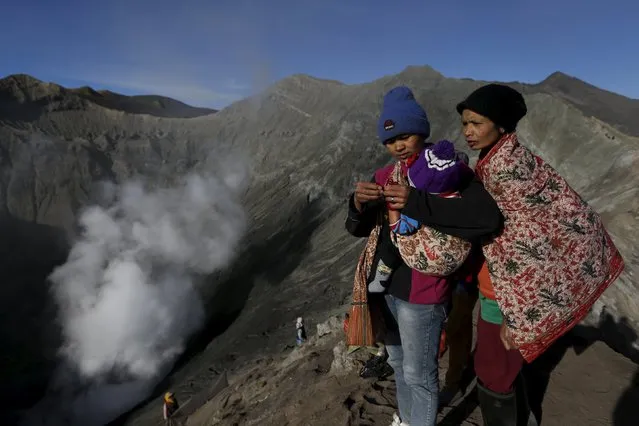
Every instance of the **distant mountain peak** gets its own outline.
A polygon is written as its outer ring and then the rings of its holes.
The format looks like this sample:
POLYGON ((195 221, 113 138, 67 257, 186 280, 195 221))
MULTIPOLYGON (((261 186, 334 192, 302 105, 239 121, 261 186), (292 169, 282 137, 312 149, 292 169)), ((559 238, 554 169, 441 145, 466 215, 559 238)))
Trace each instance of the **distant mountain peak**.
POLYGON ((444 75, 434 68, 428 65, 408 65, 398 74, 402 75, 409 74, 418 73, 422 76, 426 74, 430 77, 444 78, 444 75))
POLYGON ((639 125, 635 119, 639 113, 639 100, 630 98, 598 87, 592 84, 562 72, 556 71, 539 83, 531 86, 537 89, 561 98, 579 108, 587 115, 593 116, 612 125, 624 133, 635 136, 639 135, 639 125))
POLYGON ((194 107, 171 98, 153 95, 127 96, 107 90, 97 91, 88 85, 77 88, 66 88, 57 84, 44 82, 32 76, 25 74, 14 74, 0 79, 0 109, 13 110, 13 114, 20 116, 20 107, 28 108, 32 111, 38 108, 43 108, 47 105, 54 105, 53 110, 64 110, 70 107, 74 109, 83 108, 90 102, 105 108, 121 111, 132 114, 145 114, 162 117, 175 118, 189 118, 212 114, 218 111, 208 108, 194 107))
POLYGON ((12 74, 0 79, 0 87, 6 87, 4 86, 14 85, 22 87, 40 85, 50 84, 51 83, 46 83, 34 77, 27 74, 20 74, 12 74))
POLYGON ((57 95, 64 91, 63 87, 53 83, 47 83, 29 75, 25 74, 14 74, 0 79, 0 99, 12 99, 20 103, 39 100, 43 98, 57 95))
POLYGON ((593 87, 596 87, 589 83, 578 78, 560 71, 555 71, 549 75, 543 80, 537 84, 542 85, 548 85, 571 84, 581 84, 593 87))
POLYGON ((555 71, 547 76, 545 80, 553 79, 558 78, 575 78, 563 72, 559 71, 555 71))

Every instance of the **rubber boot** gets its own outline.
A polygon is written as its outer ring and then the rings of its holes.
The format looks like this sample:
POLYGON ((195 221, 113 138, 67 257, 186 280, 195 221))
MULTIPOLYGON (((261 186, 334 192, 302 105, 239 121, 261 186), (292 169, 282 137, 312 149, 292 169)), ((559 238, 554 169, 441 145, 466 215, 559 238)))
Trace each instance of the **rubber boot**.
POLYGON ((518 426, 517 417, 517 400, 515 392, 507 394, 499 394, 491 391, 478 383, 477 386, 478 393, 477 393, 482 416, 484 420, 484 426, 518 426))

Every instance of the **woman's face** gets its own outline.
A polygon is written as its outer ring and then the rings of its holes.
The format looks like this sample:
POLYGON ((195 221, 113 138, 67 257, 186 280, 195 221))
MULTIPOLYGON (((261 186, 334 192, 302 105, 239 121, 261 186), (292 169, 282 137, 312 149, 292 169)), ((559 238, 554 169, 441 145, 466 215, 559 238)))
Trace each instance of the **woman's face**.
POLYGON ((412 155, 420 152, 424 146, 424 138, 419 135, 400 135, 387 141, 385 145, 391 155, 396 159, 401 161, 405 161, 412 155))
POLYGON ((462 112, 461 119, 464 136, 469 146, 473 150, 481 150, 489 147, 496 143, 501 137, 505 130, 497 127, 491 120, 486 117, 467 109, 462 112))

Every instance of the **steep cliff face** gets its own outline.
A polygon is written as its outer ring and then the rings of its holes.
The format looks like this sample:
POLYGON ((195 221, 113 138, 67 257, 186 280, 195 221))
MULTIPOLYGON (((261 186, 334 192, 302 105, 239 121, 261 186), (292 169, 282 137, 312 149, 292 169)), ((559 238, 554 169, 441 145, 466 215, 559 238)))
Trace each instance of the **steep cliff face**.
MULTIPOLYGON (((233 104, 214 114, 185 119, 183 115, 170 116, 97 102, 94 92, 78 93, 21 76, 0 81, 0 210, 8 228, 17 220, 24 224, 44 248, 41 253, 27 251, 19 268, 3 263, 3 286, 16 295, 1 327, 4 336, 16 321, 37 330, 39 318, 26 311, 10 311, 30 296, 21 293, 31 262, 40 262, 42 271, 29 276, 29 286, 39 289, 38 301, 47 315, 56 312, 47 295, 46 271, 65 259, 66 238, 77 234, 75 219, 82 207, 96 201, 96 190, 104 180, 120 183, 141 175, 153 185, 170 186, 178 177, 191 170, 204 171, 213 166, 215 158, 247 157, 252 181, 242 199, 251 218, 248 236, 235 264, 200 287, 213 326, 203 341, 223 332, 199 357, 176 372, 172 379, 176 384, 205 368, 201 357, 228 364, 229 348, 240 357, 256 348, 277 348, 286 337, 282 328, 298 314, 319 315, 347 299, 353 270, 362 243, 343 232, 344 200, 356 179, 368 179, 374 169, 389 161, 383 147, 376 141, 375 122, 383 92, 397 84, 409 84, 428 111, 435 139, 454 139, 460 149, 465 150, 454 105, 482 82, 448 79, 432 69, 411 67, 400 74, 355 87, 298 75, 280 81, 261 94, 233 104), (45 227, 51 232, 43 233, 36 226, 45 227)), ((549 85, 525 87, 530 112, 520 125, 521 139, 558 169, 580 193, 604 215, 604 219, 627 262, 626 272, 602 299, 595 316, 607 314, 639 331, 639 307, 634 297, 639 260, 635 248, 638 235, 639 140, 620 131, 622 123, 606 123, 575 102, 567 102, 563 93, 549 85)), ((59 337, 54 326, 35 340, 32 332, 11 336, 15 344, 7 356, 10 361, 47 366, 53 363, 59 337), (33 347, 48 348, 40 353, 31 352, 33 347)), ((46 381, 46 366, 29 381, 23 381, 15 368, 3 374, 1 393, 19 406, 29 406, 28 392, 46 381)), ((7 253, 26 240, 22 234, 18 233, 3 239, 7 253)), ((631 349, 617 333, 611 343, 622 349, 631 349)))

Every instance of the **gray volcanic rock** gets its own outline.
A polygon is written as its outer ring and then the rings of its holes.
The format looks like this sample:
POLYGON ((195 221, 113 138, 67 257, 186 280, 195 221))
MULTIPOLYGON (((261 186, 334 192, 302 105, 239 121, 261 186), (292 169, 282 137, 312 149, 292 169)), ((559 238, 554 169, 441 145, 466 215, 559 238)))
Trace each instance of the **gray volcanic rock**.
MULTIPOLYGON (((383 92, 398 84, 408 84, 429 112, 434 140, 445 138, 455 140, 459 148, 466 151, 454 105, 480 85, 479 81, 448 79, 430 67, 410 67, 399 74, 365 84, 351 86, 298 74, 282 80, 258 95, 235 103, 215 114, 189 118, 160 117, 106 106, 96 101, 96 95, 81 96, 55 85, 33 84, 27 77, 13 77, 28 83, 0 85, 0 213, 31 227, 47 225, 58 235, 74 235, 78 210, 95 201, 101 181, 121 182, 140 175, 155 185, 167 185, 189 170, 205 170, 226 154, 248 158, 252 180, 244 200, 252 221, 243 252, 228 270, 208 279, 200 288, 212 323, 204 335, 194 341, 187 356, 170 378, 173 387, 187 397, 207 386, 209 367, 229 368, 259 352, 275 351, 294 340, 293 320, 301 314, 311 324, 349 298, 355 262, 363 243, 347 235, 343 228, 346 197, 357 179, 369 179, 373 171, 390 160, 376 137, 375 124, 383 92)), ((567 101, 564 92, 544 84, 525 87, 530 112, 520 125, 521 138, 560 171, 576 189, 602 213, 607 226, 627 263, 626 272, 604 295, 591 321, 605 320, 607 342, 628 355, 633 353, 639 322, 639 306, 635 300, 639 262, 635 247, 638 236, 639 145, 637 139, 619 130, 633 127, 633 121, 608 123, 597 117, 582 103, 567 101), (619 333, 616 323, 623 323, 627 332, 619 333)), ((33 364, 44 362, 45 355, 31 353, 31 345, 40 344, 49 362, 58 340, 54 330, 36 341, 29 332, 13 338, 14 345, 6 356, 13 363, 27 351, 33 364)), ((27 383, 8 370, 0 380, 0 394, 21 407, 29 404, 28 392, 48 378, 43 372, 27 383)), ((19 295, 29 263, 38 259, 39 254, 26 252, 22 268, 3 267, 3 286, 19 295)), ((0 329, 4 337, 15 320, 35 328, 29 313, 8 309, 0 329)), ((151 424, 155 405, 142 408, 128 417, 129 424, 151 424)), ((46 289, 45 274, 31 277, 30 286, 46 289)), ((22 238, 2 239, 8 251, 22 238)), ((46 258, 45 269, 60 262, 59 256, 46 258)), ((46 311, 54 309, 44 296, 38 296, 46 311)), ((59 246, 59 239, 44 236, 51 245, 59 246)))

